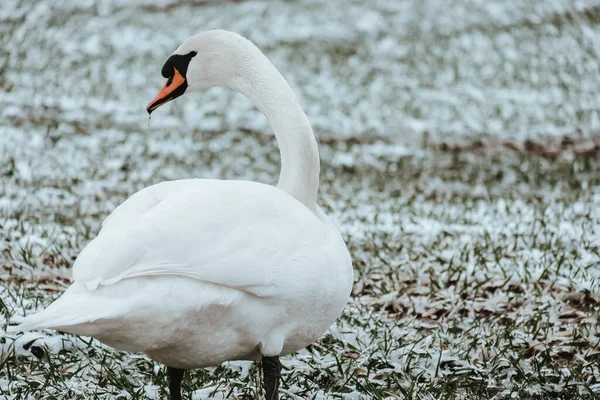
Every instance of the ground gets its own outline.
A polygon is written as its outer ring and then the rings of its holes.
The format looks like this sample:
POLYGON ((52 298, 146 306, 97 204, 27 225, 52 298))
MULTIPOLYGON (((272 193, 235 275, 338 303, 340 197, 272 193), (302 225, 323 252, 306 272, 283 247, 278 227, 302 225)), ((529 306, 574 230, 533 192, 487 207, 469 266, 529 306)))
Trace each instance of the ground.
MULTIPOLYGON (((58 1, 8 1, 0 6, 0 382, 1 399, 164 399, 165 370, 145 356, 118 352, 89 339, 47 331, 7 335, 4 328, 48 304, 69 286, 73 259, 98 231, 102 219, 135 191, 162 180, 199 177, 276 182, 279 157, 265 118, 239 95, 220 89, 182 98, 158 110, 148 122, 144 107, 162 86, 161 65, 182 40, 199 31, 216 28, 232 29, 254 40, 290 81, 314 126, 319 141, 322 161, 320 203, 339 227, 354 259, 355 287, 344 314, 319 342, 284 360, 282 392, 285 399, 591 398, 600 397, 600 156, 600 62, 600 4, 596 1, 462 1, 387 2, 296 1, 192 2, 136 0, 67 3, 58 1)), ((258 396, 259 368, 248 362, 230 362, 215 368, 190 372, 183 391, 194 399, 258 396)))

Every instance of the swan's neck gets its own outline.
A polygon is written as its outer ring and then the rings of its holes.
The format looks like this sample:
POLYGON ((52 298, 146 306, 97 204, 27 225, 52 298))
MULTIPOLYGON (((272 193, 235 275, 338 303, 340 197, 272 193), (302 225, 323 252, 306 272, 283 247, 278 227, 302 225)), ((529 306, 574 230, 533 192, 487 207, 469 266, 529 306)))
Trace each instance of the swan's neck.
POLYGON ((257 48, 252 45, 241 58, 236 76, 230 81, 230 87, 248 97, 266 116, 278 142, 281 156, 281 171, 279 181, 277 186, 288 193, 314 211, 316 210, 316 199, 319 182, 320 163, 317 145, 312 128, 306 115, 297 101, 290 86, 275 67, 257 48))

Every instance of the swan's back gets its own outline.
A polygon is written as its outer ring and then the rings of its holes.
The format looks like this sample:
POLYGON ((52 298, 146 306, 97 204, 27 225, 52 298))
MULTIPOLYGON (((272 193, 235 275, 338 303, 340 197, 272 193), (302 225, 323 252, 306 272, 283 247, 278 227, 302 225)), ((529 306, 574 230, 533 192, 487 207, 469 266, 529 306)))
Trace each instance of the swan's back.
POLYGON ((74 266, 74 279, 92 289, 99 285, 110 285, 123 279, 139 276, 176 275, 218 284, 246 291, 259 296, 273 295, 280 292, 282 280, 288 281, 283 286, 287 290, 300 281, 287 278, 311 273, 318 258, 323 261, 342 256, 334 250, 346 250, 338 234, 302 204, 278 188, 254 182, 240 181, 202 180, 166 181, 138 192, 120 206, 107 218, 99 235, 81 253, 74 266), (295 266, 300 269, 300 259, 305 265, 299 271, 289 270, 295 266), (248 274, 244 273, 243 265, 248 265, 248 274))

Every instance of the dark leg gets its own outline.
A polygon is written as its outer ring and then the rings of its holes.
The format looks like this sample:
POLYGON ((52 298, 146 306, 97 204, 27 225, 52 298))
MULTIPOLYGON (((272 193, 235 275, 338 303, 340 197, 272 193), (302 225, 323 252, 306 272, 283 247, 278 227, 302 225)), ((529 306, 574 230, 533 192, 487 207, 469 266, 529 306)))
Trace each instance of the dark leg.
POLYGON ((264 384, 266 395, 265 400, 278 400, 279 381, 281 373, 281 365, 278 356, 267 357, 263 356, 262 359, 262 364, 264 384))
POLYGON ((167 366, 167 373, 168 383, 170 394, 171 400, 182 400, 181 393, 181 382, 184 374, 184 370, 167 366))

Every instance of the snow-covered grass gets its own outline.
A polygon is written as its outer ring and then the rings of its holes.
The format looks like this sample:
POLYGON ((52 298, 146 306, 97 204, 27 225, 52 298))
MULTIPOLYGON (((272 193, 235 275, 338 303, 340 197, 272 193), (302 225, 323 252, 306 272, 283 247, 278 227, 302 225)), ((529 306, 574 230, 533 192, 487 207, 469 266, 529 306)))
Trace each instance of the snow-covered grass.
MULTIPOLYGON (((69 284, 71 263, 111 210, 136 190, 158 181, 188 177, 212 177, 276 182, 278 151, 263 117, 242 97, 221 89, 181 99, 157 111, 149 127, 144 107, 163 83, 159 68, 173 49, 190 34, 212 28, 234 29, 258 43, 294 86, 318 134, 323 163, 320 202, 343 231, 354 260, 356 283, 347 310, 326 336, 306 350, 284 359, 284 390, 286 399, 581 398, 600 396, 600 160, 597 147, 600 103, 600 3, 592 1, 507 1, 462 0, 449 8, 444 1, 304 2, 192 2, 138 0, 89 2, 3 2, 0 12, 0 398, 164 399, 165 370, 142 355, 119 353, 92 340, 48 332, 6 335, 3 328, 53 301, 69 284)), ((183 387, 192 398, 256 398, 260 385, 258 368, 250 362, 233 362, 188 374, 183 387)))

